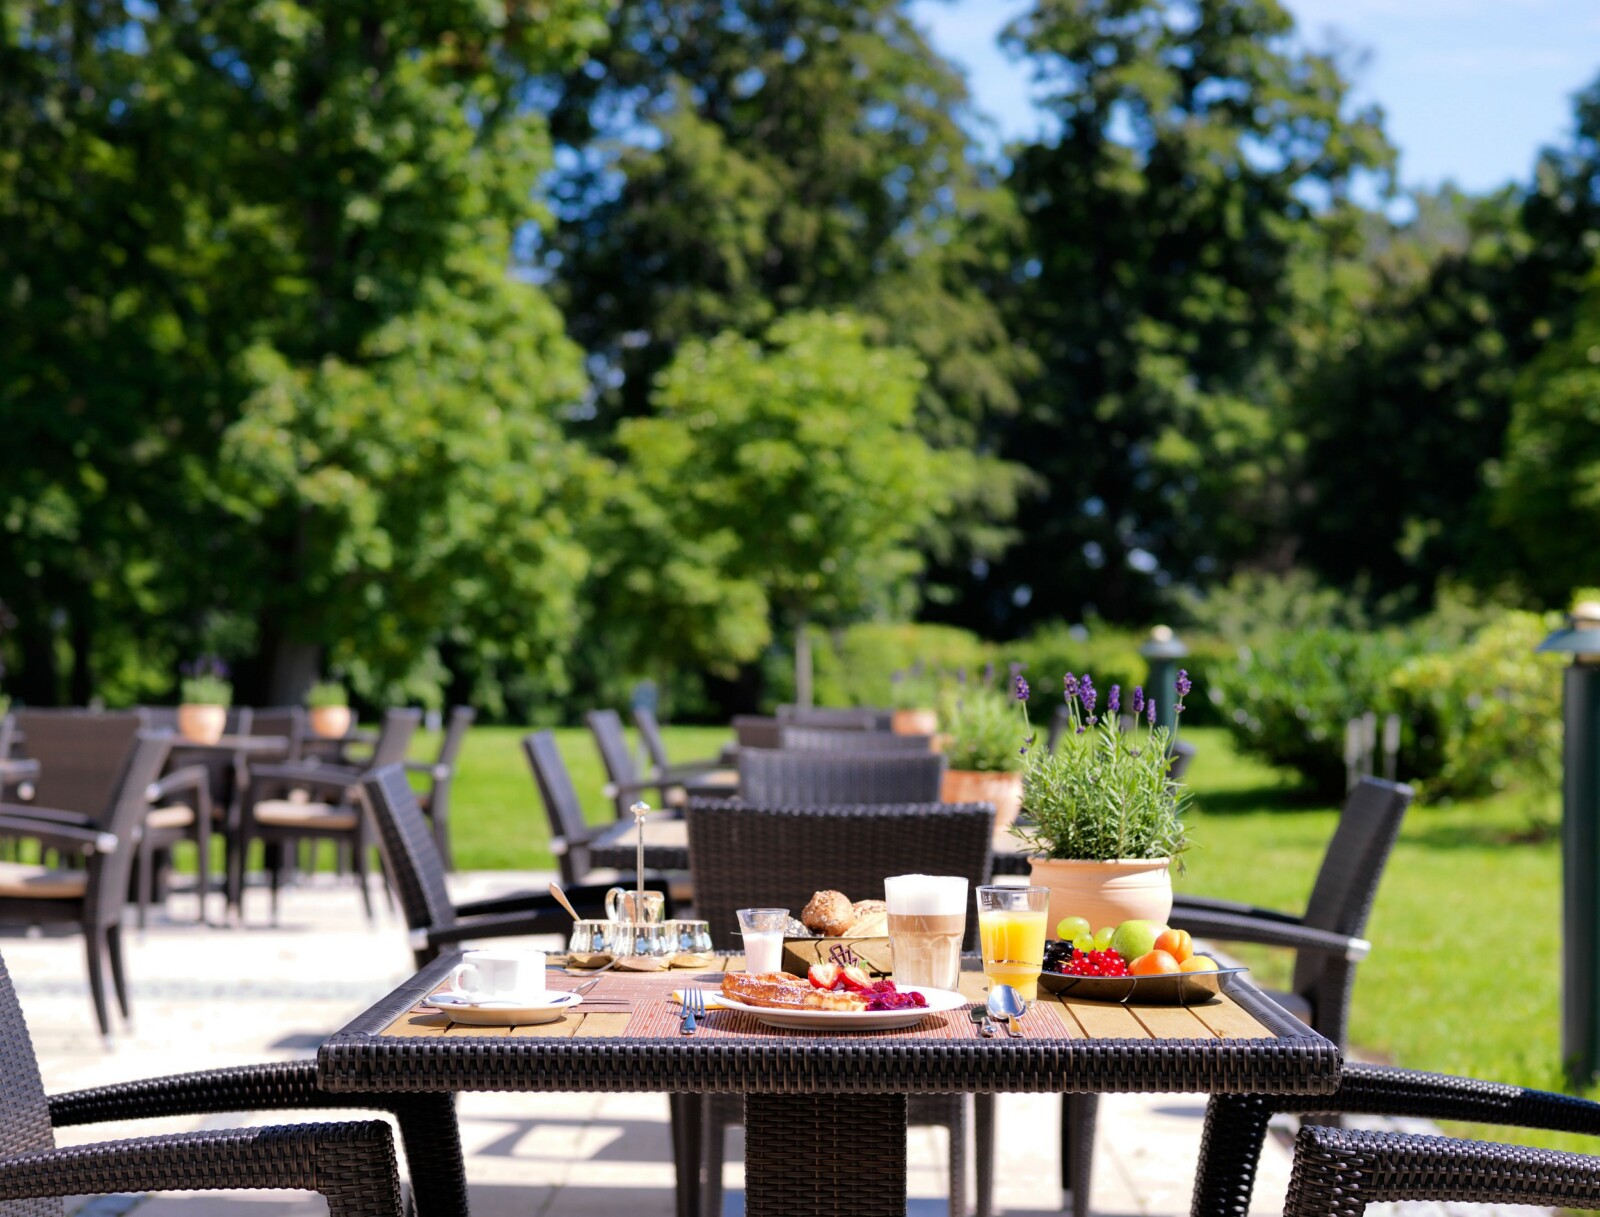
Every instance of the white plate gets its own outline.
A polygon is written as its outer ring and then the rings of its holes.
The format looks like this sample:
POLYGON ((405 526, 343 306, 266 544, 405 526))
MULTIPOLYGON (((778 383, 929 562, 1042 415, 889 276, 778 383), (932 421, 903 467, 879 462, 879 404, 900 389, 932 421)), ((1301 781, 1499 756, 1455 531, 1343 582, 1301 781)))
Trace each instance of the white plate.
POLYGON ((534 1025, 556 1021, 582 1001, 581 995, 569 992, 550 992, 514 999, 476 1002, 449 994, 434 994, 422 1004, 445 1013, 455 1022, 467 1025, 490 1026, 534 1025))
POLYGON ((748 1005, 718 993, 708 995, 709 1004, 748 1013, 766 1025, 781 1029, 834 1031, 899 1029, 917 1025, 927 1015, 955 1010, 970 1004, 970 1000, 957 992, 904 985, 900 991, 921 993, 927 1002, 927 1007, 904 1010, 866 1011, 786 1010, 748 1005))

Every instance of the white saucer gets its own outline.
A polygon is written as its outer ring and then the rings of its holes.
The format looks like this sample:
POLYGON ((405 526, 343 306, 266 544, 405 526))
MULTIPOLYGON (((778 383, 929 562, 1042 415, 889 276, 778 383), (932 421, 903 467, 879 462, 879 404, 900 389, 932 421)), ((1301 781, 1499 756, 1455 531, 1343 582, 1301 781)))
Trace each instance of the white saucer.
POLYGON ((567 1012, 582 1003, 582 996, 576 993, 555 991, 510 998, 477 1001, 445 993, 432 994, 422 1005, 444 1012, 455 1022, 466 1025, 493 1026, 532 1025, 557 1021, 567 1012))

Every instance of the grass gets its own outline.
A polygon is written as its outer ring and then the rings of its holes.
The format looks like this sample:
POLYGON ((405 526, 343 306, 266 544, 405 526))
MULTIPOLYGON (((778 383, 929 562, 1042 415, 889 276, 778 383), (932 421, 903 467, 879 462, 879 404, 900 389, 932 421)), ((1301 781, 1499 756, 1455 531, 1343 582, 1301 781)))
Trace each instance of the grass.
MULTIPOLYGON (((1561 1090, 1559 1046, 1560 929, 1560 852, 1556 839, 1529 838, 1527 810, 1512 797, 1444 807, 1413 806, 1386 872, 1367 932, 1375 947, 1359 971, 1352 1017, 1352 1042, 1364 1058, 1561 1090)), ((1337 819, 1337 807, 1305 798, 1289 775, 1238 755, 1223 729, 1189 728, 1184 735, 1199 747, 1189 778, 1194 792, 1190 849, 1178 888, 1294 911, 1302 909, 1337 819)), ((458 865, 465 869, 553 867, 545 818, 519 745, 522 729, 485 727, 470 732, 460 764, 452 815, 458 865)), ((591 821, 607 821, 613 810, 599 795, 604 773, 587 731, 567 728, 556 735, 591 821)), ((666 736, 671 755, 687 760, 714 755, 729 735, 720 729, 672 728, 666 736)), ((1287 953, 1238 949, 1267 984, 1284 984, 1289 976, 1287 953)), ((1494 1137, 1572 1149, 1584 1143, 1552 1134, 1511 1134, 1495 1129, 1494 1137)), ((414 754, 431 757, 437 740, 424 737, 414 754)))

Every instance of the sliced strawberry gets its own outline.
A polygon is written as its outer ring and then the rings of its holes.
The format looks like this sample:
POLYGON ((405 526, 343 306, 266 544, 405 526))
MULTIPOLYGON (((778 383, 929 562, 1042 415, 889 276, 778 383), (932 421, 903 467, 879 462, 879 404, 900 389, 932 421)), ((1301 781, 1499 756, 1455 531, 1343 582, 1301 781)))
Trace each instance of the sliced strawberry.
POLYGON ((830 991, 837 987, 840 977, 840 969, 838 965, 820 963, 809 966, 808 979, 813 986, 820 990, 830 991))
POLYGON ((847 989, 857 992, 863 993, 872 991, 873 983, 864 970, 858 966, 852 965, 843 969, 841 977, 847 989))

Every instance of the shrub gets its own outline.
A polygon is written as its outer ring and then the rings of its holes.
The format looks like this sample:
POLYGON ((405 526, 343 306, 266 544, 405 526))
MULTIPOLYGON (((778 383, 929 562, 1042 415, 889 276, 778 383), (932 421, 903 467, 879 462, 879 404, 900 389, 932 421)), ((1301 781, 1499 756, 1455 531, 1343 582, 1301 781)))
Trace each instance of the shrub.
POLYGON ((969 685, 946 689, 939 703, 940 724, 947 737, 943 750, 950 770, 1009 772, 1022 768, 1024 725, 1015 700, 992 688, 969 685))
MULTIPOLYGON (((894 695, 893 673, 917 670, 935 675, 946 674, 952 680, 959 671, 977 675, 994 657, 994 648, 968 631, 945 625, 861 623, 838 632, 836 645, 846 705, 891 706, 894 695)), ((931 695, 922 705, 933 705, 931 695)))
POLYGON ((1535 646, 1560 623, 1558 616, 1506 611, 1463 645, 1444 651, 1413 656, 1390 677, 1392 699, 1407 728, 1406 772, 1415 776, 1420 795, 1430 801, 1481 796, 1525 782, 1552 792, 1560 792, 1562 735, 1560 655, 1536 655, 1535 646))

